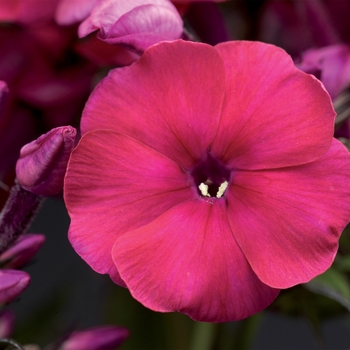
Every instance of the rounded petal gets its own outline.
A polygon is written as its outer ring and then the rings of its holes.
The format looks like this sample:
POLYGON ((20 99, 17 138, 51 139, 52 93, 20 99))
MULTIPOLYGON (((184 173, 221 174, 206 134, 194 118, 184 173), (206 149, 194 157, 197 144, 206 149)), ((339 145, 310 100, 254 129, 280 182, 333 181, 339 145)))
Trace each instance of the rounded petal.
POLYGON ((193 197, 193 192, 187 183, 188 177, 176 163, 149 147, 127 136, 113 131, 103 130, 98 130, 84 135, 77 147, 73 152, 69 164, 65 180, 64 195, 65 201, 71 220, 69 231, 69 238, 73 247, 82 258, 96 271, 100 273, 109 273, 114 281, 119 284, 123 284, 112 260, 111 251, 115 240, 124 233, 147 224, 176 204, 193 197))
POLYGON ((174 42, 164 42, 151 47, 137 62, 130 66, 112 70, 109 74, 96 88, 90 97, 84 110, 81 125, 83 133, 96 129, 112 129, 125 133, 163 153, 185 168, 192 167, 196 160, 200 159, 212 142, 215 136, 220 118, 224 94, 225 76, 222 61, 215 49, 208 45, 179 40, 174 42))
POLYGON ((113 249, 113 258, 122 277, 133 296, 147 307, 161 312, 179 311, 188 315, 195 320, 213 322, 221 322, 242 319, 258 312, 269 305, 278 294, 278 290, 269 287, 260 282, 250 267, 236 243, 228 224, 226 213, 225 201, 217 201, 213 204, 204 200, 192 200, 178 205, 166 212, 148 225, 124 235, 117 240, 113 249))
POLYGON ((330 149, 325 155, 315 162, 295 167, 263 171, 238 171, 233 174, 233 182, 230 188, 225 193, 228 203, 228 216, 230 225, 238 244, 242 250, 252 268, 261 281, 274 288, 287 288, 297 284, 306 282, 325 271, 332 263, 337 252, 339 236, 349 220, 350 214, 350 156, 348 152, 340 142, 334 140, 330 149))
POLYGON ((224 105, 218 134, 211 151, 224 162, 237 169, 253 169, 276 168, 303 164, 314 160, 325 154, 331 144, 335 114, 329 96, 319 81, 312 76, 304 73, 295 68, 292 60, 283 50, 272 45, 256 42, 237 41, 220 44, 215 47, 221 55, 225 63, 226 75, 226 97, 224 105))

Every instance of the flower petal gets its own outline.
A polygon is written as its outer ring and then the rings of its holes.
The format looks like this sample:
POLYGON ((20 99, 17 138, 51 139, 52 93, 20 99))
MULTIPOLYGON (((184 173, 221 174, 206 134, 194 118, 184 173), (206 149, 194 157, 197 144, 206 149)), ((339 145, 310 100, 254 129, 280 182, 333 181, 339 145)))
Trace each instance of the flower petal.
POLYGON ((125 133, 163 153, 185 168, 193 166, 196 160, 200 159, 212 142, 215 136, 220 118, 224 91, 225 77, 222 61, 215 49, 208 45, 179 40, 174 42, 166 42, 153 46, 135 63, 129 67, 119 68, 111 71, 108 76, 99 84, 90 97, 84 110, 81 125, 83 133, 96 129, 112 129, 125 133))
POLYGON ((226 97, 217 138, 211 151, 223 161, 237 169, 253 169, 276 168, 302 164, 312 161, 325 154, 331 144, 335 114, 329 96, 321 84, 315 78, 296 69, 291 59, 283 50, 271 45, 255 42, 236 41, 217 45, 216 48, 221 55, 225 63, 227 81, 226 86, 226 97))
POLYGON ((218 201, 213 204, 204 200, 192 200, 181 204, 169 210, 148 225, 124 235, 117 240, 113 249, 113 258, 122 277, 133 296, 147 307, 161 312, 178 311, 187 314, 195 320, 213 322, 221 322, 245 318, 261 310, 270 304, 278 294, 278 290, 269 287, 260 282, 250 267, 236 243, 228 224, 226 213, 225 201, 218 201))
POLYGON ((2 268, 13 269, 19 268, 23 266, 34 257, 45 241, 45 235, 41 234, 32 234, 28 233, 20 236, 12 246, 0 255, 0 264, 2 268))
POLYGON ((59 348, 61 350, 111 350, 119 348, 121 344, 125 341, 129 334, 129 331, 125 328, 114 326, 109 326, 101 326, 89 328, 81 331, 76 331, 71 333, 62 343, 59 348))
POLYGON ((100 31, 99 36, 101 39, 111 44, 123 44, 129 47, 133 47, 139 52, 143 52, 149 47, 162 41, 179 39, 181 37, 183 30, 183 24, 182 20, 174 6, 170 2, 167 4, 172 6, 171 10, 164 6, 157 6, 150 4, 139 6, 121 16, 113 25, 108 32, 104 33, 100 31))
POLYGON ((113 131, 103 130, 96 130, 83 136, 78 146, 73 152, 69 163, 65 182, 64 195, 66 204, 71 220, 69 231, 69 239, 77 253, 96 271, 100 273, 109 273, 116 283, 122 284, 111 257, 111 249, 116 239, 124 233, 147 224, 176 204, 193 197, 193 192, 187 183, 188 177, 176 163, 149 147, 127 136, 113 131))
POLYGON ((237 171, 233 176, 233 183, 225 194, 228 201, 229 222, 238 244, 255 272, 261 281, 272 287, 279 288, 287 288, 297 284, 307 282, 314 277, 324 272, 332 263, 337 252, 339 236, 349 220, 350 214, 350 155, 340 142, 334 140, 330 149, 324 156, 315 162, 300 166, 275 170, 261 171, 237 171))

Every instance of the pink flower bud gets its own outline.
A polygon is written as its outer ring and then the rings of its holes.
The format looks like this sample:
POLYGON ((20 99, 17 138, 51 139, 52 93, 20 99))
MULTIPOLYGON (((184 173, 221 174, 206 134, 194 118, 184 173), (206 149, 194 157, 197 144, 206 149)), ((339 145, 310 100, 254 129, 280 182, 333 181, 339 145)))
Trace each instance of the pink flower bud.
POLYGON ((47 196, 55 195, 61 191, 63 187, 63 181, 69 157, 74 145, 76 134, 76 129, 70 126, 62 126, 51 130, 42 136, 21 148, 20 157, 16 165, 16 173, 19 184, 25 189, 37 194, 47 196))
POLYGON ((23 271, 13 270, 0 270, 0 303, 3 304, 11 301, 15 299, 28 285, 30 281, 30 277, 27 273, 23 271))
POLYGON ((73 332, 65 342, 61 345, 60 350, 113 350, 117 347, 128 337, 129 333, 127 329, 115 326, 101 326, 92 328, 82 331, 73 332))
POLYGON ((0 265, 5 268, 14 269, 21 267, 27 263, 37 252, 45 241, 45 236, 41 234, 26 234, 19 237, 13 246, 0 255, 0 265))
POLYGON ((15 316, 13 312, 9 310, 4 310, 0 311, 0 338, 6 338, 10 337, 13 331, 15 319, 15 316))

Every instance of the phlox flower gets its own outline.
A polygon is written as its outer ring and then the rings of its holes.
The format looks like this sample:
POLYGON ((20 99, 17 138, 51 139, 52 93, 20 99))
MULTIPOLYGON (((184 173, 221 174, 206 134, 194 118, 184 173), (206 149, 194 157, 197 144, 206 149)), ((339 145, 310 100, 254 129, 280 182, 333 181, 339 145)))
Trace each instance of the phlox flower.
POLYGON ((350 125, 349 121, 350 111, 349 105, 350 101, 349 93, 350 79, 350 49, 349 45, 343 44, 338 44, 317 48, 309 49, 302 53, 300 59, 296 64, 298 68, 307 73, 315 75, 323 84, 333 101, 334 106, 337 112, 335 136, 349 138, 350 136, 350 125))
POLYGON ((117 45, 122 45, 138 52, 142 52, 150 46, 164 40, 173 40, 181 37, 183 30, 183 23, 181 17, 172 3, 167 0, 135 0, 129 1, 99 0, 92 9, 90 14, 80 25, 78 31, 79 37, 84 37, 93 32, 98 30, 98 38, 110 44, 117 45))
POLYGON ((298 68, 308 73, 313 74, 319 79, 321 80, 331 97, 334 99, 342 90, 350 85, 350 46, 343 44, 338 44, 324 47, 317 49, 309 49, 302 53, 299 64, 297 63, 298 68))
POLYGON ((113 70, 98 85, 87 102, 81 121, 82 138, 71 156, 65 180, 64 196, 70 217, 69 239, 76 252, 97 272, 110 275, 114 282, 129 289, 133 297, 149 308, 160 312, 181 311, 195 320, 217 322, 243 319, 265 308, 276 298, 280 289, 306 282, 327 269, 335 258, 340 234, 350 218, 350 157, 344 146, 333 138, 334 111, 328 94, 317 79, 297 69, 290 58, 283 50, 268 44, 240 41, 223 43, 215 46, 178 40, 154 45, 133 65, 113 70))

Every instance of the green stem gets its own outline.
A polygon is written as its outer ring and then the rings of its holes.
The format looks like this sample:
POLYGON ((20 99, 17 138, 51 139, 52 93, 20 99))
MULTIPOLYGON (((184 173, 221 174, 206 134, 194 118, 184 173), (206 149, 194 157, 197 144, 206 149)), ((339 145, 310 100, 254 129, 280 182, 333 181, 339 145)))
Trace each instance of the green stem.
POLYGON ((255 333, 257 328, 260 323, 262 317, 262 313, 258 313, 250 317, 239 322, 239 323, 236 329, 235 334, 234 340, 233 349, 246 350, 250 348, 255 333))
POLYGON ((192 337, 192 341, 190 345, 190 350, 208 350, 212 349, 218 327, 218 324, 213 323, 197 322, 196 322, 194 326, 193 334, 192 337))

